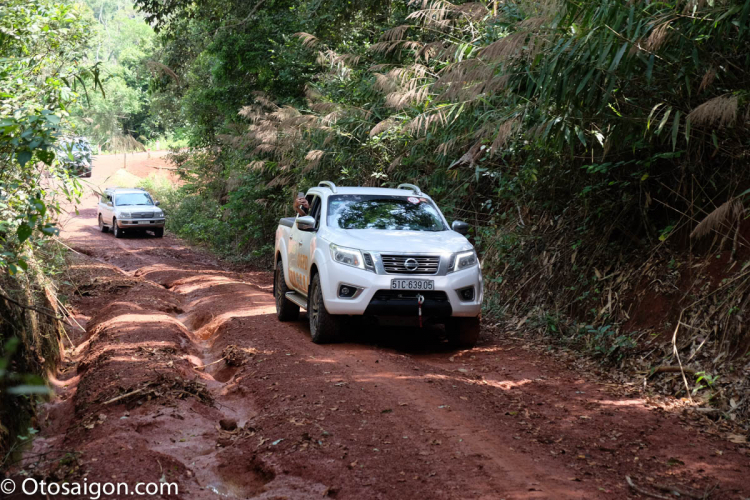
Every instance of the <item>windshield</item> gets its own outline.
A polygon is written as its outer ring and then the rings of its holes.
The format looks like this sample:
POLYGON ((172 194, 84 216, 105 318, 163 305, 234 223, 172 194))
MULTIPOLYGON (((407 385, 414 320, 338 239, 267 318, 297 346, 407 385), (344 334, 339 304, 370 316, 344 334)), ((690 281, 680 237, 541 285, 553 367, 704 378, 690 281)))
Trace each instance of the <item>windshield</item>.
POLYGON ((329 197, 328 206, 327 224, 331 227, 345 229, 371 229, 394 230, 430 231, 443 231, 447 229, 437 209, 429 199, 422 197, 385 196, 381 195, 338 195, 329 197))
POLYGON ((153 205, 153 202, 149 194, 144 192, 145 193, 133 193, 117 194, 115 201, 115 205, 119 206, 130 205, 153 205))

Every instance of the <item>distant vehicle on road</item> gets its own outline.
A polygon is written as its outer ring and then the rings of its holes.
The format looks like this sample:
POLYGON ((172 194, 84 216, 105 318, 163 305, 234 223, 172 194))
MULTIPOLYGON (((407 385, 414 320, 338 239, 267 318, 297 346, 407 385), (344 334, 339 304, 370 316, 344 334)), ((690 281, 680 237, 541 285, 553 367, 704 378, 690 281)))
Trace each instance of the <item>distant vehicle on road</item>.
POLYGON ((81 177, 91 177, 92 173, 92 150, 89 141, 82 137, 68 137, 60 140, 55 147, 55 153, 62 166, 68 170, 71 174, 81 177))
POLYGON ((281 219, 275 236, 274 289, 278 319, 287 321, 298 318, 300 308, 307 309, 313 343, 325 343, 338 337, 343 316, 410 317, 421 325, 427 323, 444 323, 450 341, 458 347, 472 347, 477 341, 480 327, 479 318, 483 296, 483 283, 477 253, 465 236, 469 228, 468 224, 457 220, 450 226, 432 199, 412 184, 402 184, 396 189, 378 188, 338 187, 326 180, 306 193, 307 214, 281 219))
POLYGON ((111 229, 116 238, 121 238, 125 231, 131 232, 140 231, 138 232, 152 231, 156 237, 164 237, 165 215, 159 207, 159 202, 154 200, 149 193, 142 189, 136 188, 107 188, 101 195, 98 205, 97 212, 98 225, 101 232, 106 233, 111 229))

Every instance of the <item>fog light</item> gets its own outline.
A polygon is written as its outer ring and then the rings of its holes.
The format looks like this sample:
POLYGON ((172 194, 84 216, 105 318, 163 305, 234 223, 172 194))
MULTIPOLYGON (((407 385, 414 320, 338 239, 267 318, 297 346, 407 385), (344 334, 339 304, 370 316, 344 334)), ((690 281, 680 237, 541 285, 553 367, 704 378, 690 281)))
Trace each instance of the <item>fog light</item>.
POLYGON ((343 284, 345 285, 340 285, 338 294, 340 298, 352 298, 357 294, 358 288, 353 286, 343 284))
POLYGON ((475 296, 475 290, 473 286, 469 287, 467 287, 456 291, 458 292, 459 298, 463 301, 473 301, 475 296))

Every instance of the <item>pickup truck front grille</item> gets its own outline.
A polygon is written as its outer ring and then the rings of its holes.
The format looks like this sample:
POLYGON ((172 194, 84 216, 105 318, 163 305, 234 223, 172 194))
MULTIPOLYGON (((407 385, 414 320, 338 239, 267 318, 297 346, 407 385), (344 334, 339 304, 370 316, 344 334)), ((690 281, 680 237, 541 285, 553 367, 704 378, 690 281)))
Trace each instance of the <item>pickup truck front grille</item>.
POLYGON ((437 273, 439 268, 440 260, 440 256, 424 256, 402 255, 381 255, 381 259, 386 273, 391 274, 425 274, 432 275, 437 273))

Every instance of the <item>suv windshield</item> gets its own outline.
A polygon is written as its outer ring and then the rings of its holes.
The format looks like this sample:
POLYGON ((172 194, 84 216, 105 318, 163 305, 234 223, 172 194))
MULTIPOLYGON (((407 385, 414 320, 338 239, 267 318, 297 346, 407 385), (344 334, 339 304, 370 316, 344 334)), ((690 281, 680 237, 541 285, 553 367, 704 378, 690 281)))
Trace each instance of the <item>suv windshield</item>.
POLYGON ((118 206, 131 205, 153 205, 153 201, 148 193, 125 193, 123 194, 116 194, 115 204, 118 206))
POLYGON ((346 229, 372 229, 395 230, 430 231, 443 231, 447 229, 437 209, 428 198, 414 196, 409 197, 397 196, 371 195, 337 195, 329 197, 327 223, 330 227, 346 229))

